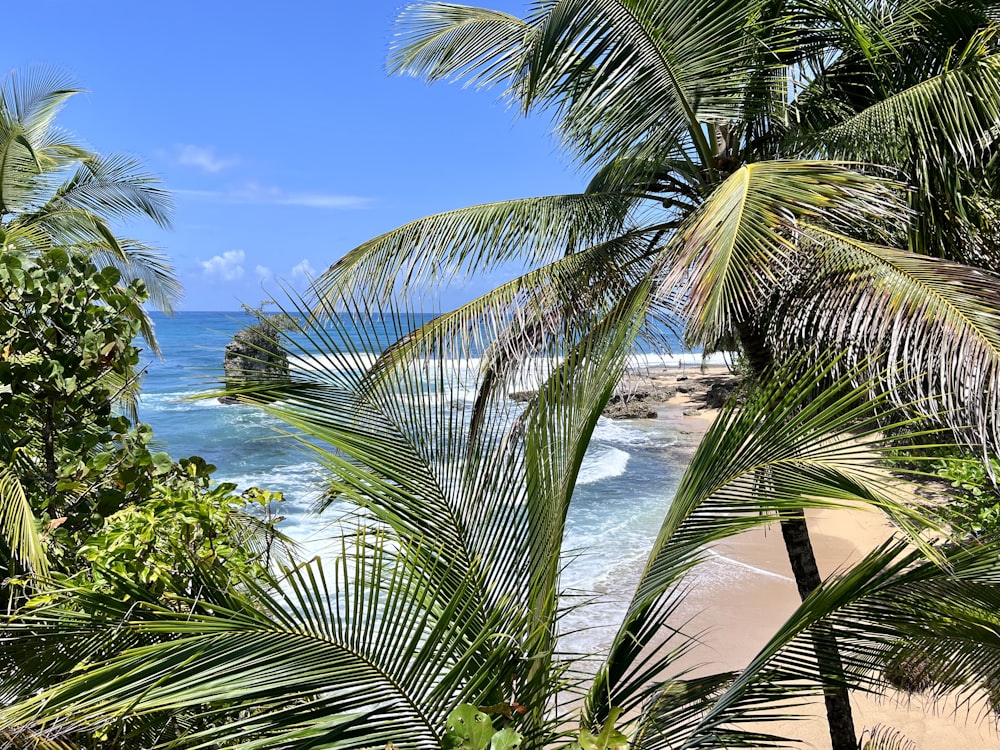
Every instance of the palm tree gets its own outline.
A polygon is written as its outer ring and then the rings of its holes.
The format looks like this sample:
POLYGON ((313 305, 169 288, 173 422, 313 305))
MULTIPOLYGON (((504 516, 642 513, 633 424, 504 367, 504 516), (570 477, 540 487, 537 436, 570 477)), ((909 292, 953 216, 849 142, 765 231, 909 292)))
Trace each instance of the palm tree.
MULTIPOLYGON (((168 227, 172 201, 155 176, 145 172, 137 160, 129 156, 100 154, 82 145, 55 124, 55 118, 68 99, 80 91, 63 76, 39 69, 23 73, 12 73, 0 86, 0 254, 23 253, 40 260, 53 247, 86 255, 100 268, 111 266, 121 272, 123 293, 130 280, 143 280, 152 304, 168 312, 180 296, 181 286, 167 260, 145 244, 117 234, 112 223, 144 218, 168 227)), ((0 466, 0 535, 17 558, 34 570, 45 572, 46 564, 31 510, 19 474, 23 460, 0 466)), ((144 338, 155 352, 158 348, 149 317, 137 301, 132 303, 127 314, 139 321, 144 338)), ((134 402, 137 378, 126 376, 118 391, 126 408, 134 402)), ((122 298, 135 299, 131 293, 122 298)))
POLYGON ((837 632, 846 682, 877 689, 880 659, 911 639, 950 656, 948 682, 974 694, 1000 658, 1000 644, 985 641, 980 631, 998 633, 994 542, 980 552, 930 546, 920 538, 926 523, 879 461, 883 424, 871 407, 870 384, 831 377, 832 365, 799 361, 781 368, 742 404, 727 407, 705 437, 679 487, 610 653, 594 679, 581 678, 558 638, 560 616, 567 610, 558 585, 565 514, 590 435, 641 327, 649 289, 641 288, 593 325, 588 335, 567 348, 562 342, 522 371, 539 378, 538 398, 522 413, 494 398, 478 427, 453 405, 463 391, 481 386, 483 374, 465 354, 472 332, 437 339, 423 368, 387 358, 372 369, 371 352, 387 348, 414 327, 412 316, 373 316, 368 308, 307 322, 292 336, 312 364, 285 382, 244 387, 240 397, 284 419, 305 448, 326 463, 331 477, 325 503, 354 507, 355 519, 339 540, 336 562, 313 561, 235 587, 206 577, 198 597, 154 601, 136 585, 129 602, 89 592, 52 593, 9 623, 0 656, 23 666, 0 674, 0 736, 7 746, 77 748, 100 736, 103 747, 362 748, 390 742, 399 747, 439 748, 450 711, 462 703, 486 707, 523 736, 524 747, 551 747, 610 720, 639 748, 753 747, 782 741, 766 731, 767 721, 793 713, 802 700, 823 690, 808 646, 816 630, 837 632), (691 675, 675 667, 676 657, 697 644, 671 620, 685 580, 713 543, 794 510, 858 502, 875 505, 896 519, 902 534, 812 594, 741 673, 691 675), (200 720, 186 724, 174 718, 193 707, 200 720))
MULTIPOLYGON (((524 111, 549 110, 568 153, 594 174, 585 193, 478 206, 429 217, 383 235, 350 252, 320 279, 321 294, 387 297, 420 284, 515 261, 529 262, 535 269, 432 325, 439 330, 505 314, 508 322, 491 347, 489 388, 503 388, 505 371, 549 337, 578 335, 590 325, 589 307, 611 306, 653 273, 654 318, 681 321, 688 343, 708 350, 739 347, 758 378, 789 354, 822 344, 845 349, 844 367, 866 360, 882 374, 876 388, 910 399, 931 397, 930 411, 987 453, 1000 445, 995 403, 1000 395, 1000 328, 997 314, 998 278, 965 263, 995 264, 995 129, 1000 116, 1000 63, 991 3, 918 0, 878 3, 681 0, 553 0, 534 4, 528 18, 434 1, 414 4, 401 15, 391 71, 498 88, 524 111)), ((821 583, 804 519, 794 513, 781 521, 790 559, 803 597, 821 583)), ((835 749, 854 747, 855 737, 846 691, 832 689, 827 698, 835 749)), ((419 335, 407 347, 419 352, 419 335)))
MULTIPOLYGON (((155 176, 144 171, 136 158, 113 154, 100 154, 84 146, 54 124, 55 117, 69 98, 80 92, 62 75, 36 69, 27 73, 12 73, 0 88, 0 246, 40 252, 55 246, 85 252, 100 266, 114 266, 126 280, 140 279, 145 282, 152 302, 163 311, 170 311, 180 294, 181 287, 165 257, 139 241, 117 235, 112 223, 146 218, 163 227, 168 227, 172 201, 155 176)), ((150 326, 146 326, 147 338, 155 348, 150 326)))

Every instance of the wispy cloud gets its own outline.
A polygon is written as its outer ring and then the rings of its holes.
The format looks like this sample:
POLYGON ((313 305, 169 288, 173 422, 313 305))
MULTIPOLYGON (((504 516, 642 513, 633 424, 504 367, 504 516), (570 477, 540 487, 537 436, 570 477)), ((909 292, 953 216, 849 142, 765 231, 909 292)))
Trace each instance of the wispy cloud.
POLYGON ((214 174, 238 163, 238 158, 223 158, 216 155, 213 148, 186 144, 176 146, 176 157, 179 164, 186 166, 192 166, 200 169, 205 172, 214 174))
POLYGON ((243 265, 246 253, 242 250, 229 250, 206 261, 200 261, 204 276, 212 278, 220 278, 226 281, 235 281, 243 277, 245 271, 243 265))
POLYGON ((317 208, 343 209, 348 210, 368 208, 372 202, 369 198, 357 196, 334 194, 291 194, 275 201, 281 205, 288 205, 317 208))
POLYGON ((292 268, 291 273, 292 279, 301 278, 308 280, 315 278, 316 274, 316 270, 312 266, 308 259, 304 259, 292 268))
POLYGON ((368 197, 331 193, 304 193, 287 191, 275 186, 267 186, 254 182, 250 182, 222 191, 186 189, 176 189, 174 193, 198 199, 219 201, 229 203, 263 205, 279 205, 338 210, 359 210, 369 208, 374 201, 368 197))
POLYGON ((274 279, 274 275, 271 269, 263 265, 257 265, 255 268, 255 272, 258 277, 261 281, 269 281, 274 279))

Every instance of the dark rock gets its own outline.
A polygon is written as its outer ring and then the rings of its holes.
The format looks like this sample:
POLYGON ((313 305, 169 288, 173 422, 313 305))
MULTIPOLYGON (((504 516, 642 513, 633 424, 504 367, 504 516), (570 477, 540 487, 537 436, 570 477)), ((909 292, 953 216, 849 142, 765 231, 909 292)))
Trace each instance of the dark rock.
POLYGON ((736 390, 738 383, 734 381, 728 382, 717 382, 711 386, 705 396, 705 403, 710 408, 721 408, 736 390))
POLYGON ((644 400, 620 400, 613 403, 609 402, 601 414, 610 419, 652 419, 657 417, 657 412, 649 407, 644 400))
POLYGON ((518 402, 527 402, 532 400, 537 395, 537 391, 521 391, 515 392, 508 393, 508 397, 511 401, 518 402))
MULTIPOLYGON (((276 327, 262 321, 236 332, 233 341, 226 346, 223 364, 226 386, 230 388, 237 388, 246 383, 285 380, 289 377, 289 365, 286 353, 280 346, 280 333, 276 327)), ((219 399, 221 403, 228 404, 239 403, 239 399, 232 396, 227 396, 219 399)))

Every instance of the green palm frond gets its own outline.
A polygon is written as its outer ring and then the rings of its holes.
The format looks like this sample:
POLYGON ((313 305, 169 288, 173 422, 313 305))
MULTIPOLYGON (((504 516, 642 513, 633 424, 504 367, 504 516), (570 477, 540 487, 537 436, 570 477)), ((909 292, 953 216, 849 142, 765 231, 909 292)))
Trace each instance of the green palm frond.
POLYGON ((833 158, 848 158, 871 162, 898 164, 919 179, 938 169, 972 165, 982 159, 984 151, 994 139, 996 123, 1000 117, 1000 54, 991 54, 977 46, 959 52, 944 72, 869 106, 857 114, 817 134, 815 138, 833 158))
MULTIPOLYGON (((462 701, 491 704, 521 697, 530 704, 521 731, 537 745, 561 731, 557 718, 547 714, 545 697, 558 691, 564 667, 554 658, 561 537, 566 510, 589 436, 621 369, 648 293, 639 289, 554 368, 535 406, 513 422, 510 417, 466 443, 469 425, 452 408, 447 390, 425 389, 425 372, 400 367, 395 381, 366 382, 367 347, 391 336, 393 326, 374 322, 353 345, 332 317, 332 328, 303 325, 301 333, 340 346, 302 364, 289 383, 263 383, 240 393, 327 446, 321 453, 336 475, 332 484, 363 511, 359 521, 383 531, 345 537, 335 578, 328 582, 318 561, 289 571, 283 579, 246 583, 248 595, 217 592, 207 613, 179 600, 166 608, 147 602, 129 612, 121 603, 89 601, 83 609, 121 618, 119 629, 137 634, 170 636, 167 641, 134 647, 67 678, 62 684, 7 711, 4 725, 41 726, 52 732, 101 727, 198 705, 216 724, 186 738, 186 747, 257 747, 265 741, 277 746, 308 736, 320 747, 349 747, 401 740, 436 747, 447 713, 462 701), (241 706, 252 708, 248 718, 232 718, 241 706)), ((43 606, 26 614, 18 632, 29 641, 50 615, 43 606)), ((57 624, 62 613, 55 607, 50 614, 57 624)))
POLYGON ((87 152, 61 134, 57 137, 52 124, 55 116, 69 98, 80 91, 64 76, 38 67, 25 73, 13 74, 0 87, 0 216, 31 209, 38 203, 39 185, 49 187, 43 176, 48 172, 62 168, 73 158, 80 158, 87 152))
POLYGON ((82 92, 68 76, 53 69, 38 67, 12 73, 0 91, 0 104, 8 116, 4 121, 13 120, 23 123, 33 139, 49 132, 54 119, 69 97, 82 92))
POLYGON ((49 205, 50 209, 65 205, 84 209, 107 219, 130 219, 138 217, 147 217, 162 227, 169 227, 172 208, 172 199, 157 176, 145 171, 137 159, 127 155, 112 154, 94 156, 83 161, 72 176, 59 187, 49 205))
POLYGON ((486 9, 445 3, 426 3, 407 6, 398 17, 392 47, 387 64, 390 73, 403 73, 433 81, 450 81, 465 80, 467 84, 482 87, 504 85, 510 88, 522 72, 524 51, 535 31, 531 25, 514 16, 486 9))
POLYGON ((621 232, 632 201, 622 196, 612 194, 554 196, 488 204, 437 214, 410 223, 367 242, 351 251, 329 268, 316 282, 315 291, 319 297, 336 298, 351 290, 357 296, 369 295, 378 300, 388 300, 392 295, 431 281, 441 282, 475 270, 480 271, 505 263, 545 263, 580 248, 595 244, 621 232))
POLYGON ((882 688, 882 673, 903 643, 915 638, 914 647, 931 663, 939 666, 937 691, 952 696, 964 693, 972 700, 987 701, 998 665, 996 604, 1000 599, 1000 578, 995 554, 996 542, 988 544, 984 555, 957 547, 944 550, 945 566, 927 561, 919 552, 898 541, 883 545, 849 570, 836 575, 806 599, 735 679, 720 686, 710 705, 699 715, 682 708, 683 728, 665 723, 679 714, 675 704, 684 699, 685 683, 673 681, 654 689, 638 730, 650 750, 664 748, 769 747, 784 747, 793 741, 766 732, 772 721, 785 721, 799 713, 806 703, 821 696, 825 682, 817 677, 815 636, 835 634, 844 674, 825 684, 845 683, 862 690, 882 688), (962 622, 951 630, 947 623, 962 622))
MULTIPOLYGON (((183 289, 168 256, 141 242, 130 238, 118 238, 119 253, 96 247, 91 249, 90 254, 95 264, 100 268, 111 266, 118 270, 124 281, 141 280, 145 286, 152 304, 161 312, 172 313, 174 304, 178 302, 182 295, 183 289)), ((155 347, 154 340, 150 338, 151 326, 144 321, 143 336, 155 347)))
POLYGON ((458 308, 428 321, 388 347, 375 365, 374 376, 383 368, 432 353, 440 340, 461 337, 467 338, 471 347, 479 353, 481 382, 477 402, 514 390, 524 390, 522 369, 533 357, 545 357, 557 346, 570 346, 592 331, 602 317, 645 280, 666 230, 655 226, 626 232, 606 242, 580 250, 518 277, 458 308))
POLYGON ((0 533, 13 558, 36 574, 43 576, 47 573, 48 565, 46 552, 42 543, 35 517, 18 477, 18 467, 15 459, 14 465, 0 465, 0 533))
MULTIPOLYGON (((209 614, 175 610, 150 603, 125 615, 119 627, 132 632, 171 634, 169 640, 133 647, 66 680, 62 685, 7 712, 3 725, 32 724, 41 709, 49 734, 115 725, 122 717, 155 717, 159 712, 197 706, 219 723, 185 739, 185 747, 256 747, 263 737, 277 747, 311 734, 316 742, 329 733, 346 747, 406 737, 419 747, 435 747, 454 690, 473 669, 466 661, 481 656, 490 631, 473 634, 469 621, 482 621, 483 613, 468 617, 475 605, 460 592, 443 598, 437 587, 445 575, 427 567, 410 576, 407 548, 364 536, 339 561, 334 579, 329 581, 319 561, 288 571, 283 579, 248 583, 248 598, 232 593, 228 602, 216 600, 209 614), (242 706, 252 709, 244 719, 234 709, 242 706)), ((485 666, 497 668, 508 657, 502 645, 485 666)), ((46 624, 47 611, 43 608, 23 621, 26 630, 34 619, 46 624)), ((90 609, 109 604, 97 600, 87 602, 90 609)))
POLYGON ((847 166, 829 162, 763 162, 745 165, 720 185, 693 215, 678 239, 677 258, 665 273, 660 294, 666 298, 676 300, 688 322, 687 339, 711 348, 735 333, 739 324, 752 320, 761 298, 792 269, 792 260, 800 240, 800 222, 819 219, 838 229, 861 226, 873 232, 898 220, 902 208, 889 183, 850 170, 847 166))
POLYGON ((842 507, 860 503, 873 506, 890 516, 925 553, 937 555, 920 536, 929 523, 879 460, 883 421, 872 410, 886 407, 888 399, 872 402, 869 382, 859 387, 846 375, 826 385, 835 365, 831 362, 809 365, 799 360, 780 371, 743 405, 726 407, 706 434, 678 488, 623 623, 611 649, 605 672, 599 676, 591 693, 590 713, 600 722, 611 704, 631 711, 647 699, 653 679, 665 668, 663 663, 640 658, 663 621, 664 599, 674 596, 685 576, 703 559, 707 549, 724 538, 780 519, 785 513, 810 507, 842 507))
POLYGON ((553 104, 560 132, 583 163, 598 162, 642 142, 659 152, 683 144, 698 155, 694 159, 706 168, 714 167, 714 151, 701 128, 704 121, 737 121, 742 110, 738 92, 746 76, 744 23, 754 4, 740 1, 665 3, 642 0, 603 0, 599 2, 564 0, 549 6, 530 54, 526 106, 553 104))
POLYGON ((73 248, 95 253, 121 269, 125 278, 139 278, 146 282, 153 303, 168 313, 180 295, 180 285, 166 260, 145 246, 118 236, 113 224, 147 218, 163 228, 168 226, 173 201, 156 176, 144 170, 136 158, 125 155, 101 155, 79 146, 52 122, 67 98, 78 92, 59 75, 45 73, 25 76, 13 74, 0 90, 0 228, 5 246, 41 253, 53 247, 73 248))
POLYGON ((951 427, 966 441, 994 452, 1000 444, 1000 431, 995 417, 1000 391, 1000 317, 995 300, 1000 299, 1000 281, 995 274, 953 262, 920 256, 871 243, 863 243, 809 228, 817 242, 810 280, 785 296, 785 308, 773 317, 772 335, 781 351, 792 351, 821 342, 846 352, 845 364, 881 354, 871 362, 890 367, 879 387, 920 403, 924 411, 951 427))

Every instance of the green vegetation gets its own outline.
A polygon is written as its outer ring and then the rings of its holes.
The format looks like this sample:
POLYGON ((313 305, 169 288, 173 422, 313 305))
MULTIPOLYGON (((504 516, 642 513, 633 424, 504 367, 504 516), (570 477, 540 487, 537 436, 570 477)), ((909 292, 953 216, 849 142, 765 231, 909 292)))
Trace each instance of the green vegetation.
MULTIPOLYGON (((161 303, 169 303, 179 288, 168 267, 139 244, 116 237, 107 221, 141 214, 165 222, 166 194, 128 160, 99 157, 73 145, 52 124, 52 116, 71 91, 35 89, 14 78, 0 93, 0 230, 4 241, 0 262, 0 590, 7 619, 0 657, 5 705, 43 690, 51 681, 127 648, 163 639, 154 633, 138 638, 107 630, 104 605, 113 602, 124 611, 152 603, 195 611, 213 603, 204 582, 221 591, 254 579, 290 554, 289 543, 275 529, 268 510, 281 496, 254 489, 238 495, 233 486, 211 482, 212 467, 197 457, 177 462, 152 448, 150 427, 136 422, 133 406, 139 389, 137 335, 155 345, 144 308, 150 280, 161 303), (32 644, 12 647, 7 642, 20 618, 57 603, 70 633, 55 639, 34 630, 32 644), (198 603, 175 604, 184 596, 198 603)), ((0 744, 4 747, 144 747, 213 720, 190 710, 171 713, 134 731, 127 721, 110 728, 65 727, 56 740, 0 722, 0 744)))
POLYGON ((995 456, 988 459, 989 469, 986 461, 976 456, 953 451, 950 455, 944 456, 932 461, 931 466, 937 476, 948 481, 955 490, 947 507, 947 519, 956 526, 959 531, 978 537, 991 537, 1000 532, 1000 491, 996 486, 994 478, 1000 475, 1000 463, 995 456))
MULTIPOLYGON (((989 533, 987 479, 947 455, 994 455, 1000 448, 994 405, 1000 392, 1000 280, 981 266, 995 266, 995 140, 1000 111, 1000 51, 990 3, 764 3, 753 0, 561 1, 537 4, 528 18, 442 3, 419 3, 403 11, 392 70, 497 87, 523 110, 549 109, 567 151, 594 175, 586 192, 462 209, 402 226, 348 252, 282 320, 294 335, 279 338, 289 355, 324 353, 323 366, 239 386, 239 398, 281 418, 330 471, 327 498, 353 504, 335 561, 289 559, 268 520, 252 521, 230 486, 212 487, 207 466, 150 455, 142 432, 112 408, 129 391, 140 288, 92 265, 89 242, 4 248, 5 282, 15 296, 36 292, 39 304, 8 306, 35 336, 4 351, 12 430, 2 485, 7 564, 24 574, 0 643, 0 737, 10 747, 314 748, 435 747, 710 748, 784 745, 768 722, 797 713, 808 699, 825 699, 834 750, 858 750, 847 689, 880 690, 918 657, 923 689, 993 706, 1000 660, 1000 537, 989 533), (739 349, 754 377, 744 398, 723 408, 685 472, 608 652, 584 665, 560 641, 571 600, 559 586, 566 515, 589 439, 636 343, 667 320, 706 350, 739 349), (714 543, 775 521, 780 523, 803 603, 741 671, 693 673, 679 666, 699 641, 676 622, 677 606, 714 543), (882 511, 899 531, 852 568, 820 580, 804 511, 859 504, 882 511), (956 508, 980 520, 974 545, 947 530, 885 465, 925 451, 928 439, 942 443, 941 472, 968 493, 956 508), (494 292, 411 331, 406 309, 427 285, 513 261, 532 268, 494 292), (527 377, 538 383, 538 397, 514 413, 506 393, 527 377), (40 349, 54 338, 75 357, 54 366, 40 349), (454 408, 456 394, 472 386, 477 398, 467 417, 454 408), (64 274, 94 294, 59 296, 64 274), (38 575, 55 558, 55 585, 38 575)), ((892 733, 870 729, 865 744, 905 743, 892 733)))
MULTIPOLYGON (((115 154, 101 154, 84 147, 53 121, 67 100, 80 92, 67 78, 41 69, 11 74, 0 87, 0 248, 34 254, 58 247, 84 253, 100 267, 116 267, 124 280, 143 280, 152 301, 162 310, 170 310, 180 293, 180 285, 166 259, 142 242, 117 234, 112 223, 137 219, 150 220, 167 227, 172 201, 155 176, 144 171, 136 158, 115 154)), ((140 308, 131 312, 140 317, 147 341, 155 347, 148 321, 140 308)))
MULTIPOLYGON (((442 319, 408 341, 403 350, 418 357, 422 340, 490 320, 489 388, 503 389, 514 363, 545 349, 547 339, 579 341, 620 301, 648 284, 645 319, 675 321, 705 351, 738 347, 762 381, 783 360, 806 351, 842 351, 841 372, 867 363, 874 393, 886 393, 954 430, 957 439, 984 452, 999 447, 994 401, 999 385, 998 279, 971 264, 996 267, 994 127, 1000 113, 1000 62, 991 3, 800 3, 564 0, 539 6, 525 19, 485 9, 430 2, 414 4, 402 14, 389 68, 397 72, 498 88, 520 111, 550 111, 565 149, 594 175, 585 192, 472 207, 418 220, 357 247, 318 280, 319 291, 332 300, 355 295, 383 301, 403 287, 526 260, 535 269, 442 319)), ((856 736, 834 644, 816 642, 820 671, 829 677, 826 699, 834 749, 854 749, 856 736)), ((780 519, 790 562, 803 598, 822 584, 803 517, 793 511, 780 519)))

